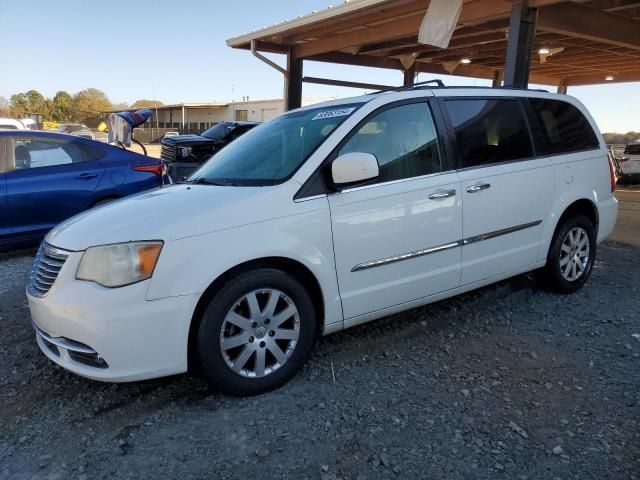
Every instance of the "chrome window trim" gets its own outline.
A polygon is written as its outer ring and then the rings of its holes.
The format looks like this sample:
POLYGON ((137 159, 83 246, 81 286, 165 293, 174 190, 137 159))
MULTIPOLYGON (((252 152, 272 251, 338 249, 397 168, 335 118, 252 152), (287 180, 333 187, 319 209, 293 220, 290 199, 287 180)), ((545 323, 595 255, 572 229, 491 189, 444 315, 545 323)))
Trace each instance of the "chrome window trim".
POLYGON ((328 197, 326 193, 322 193, 324 194, 320 194, 302 198, 298 199, 294 199, 294 203, 299 203, 324 198, 328 197))
POLYGON ((397 184, 406 182, 423 180, 424 179, 430 178, 447 174, 456 173, 456 170, 448 170, 446 171, 433 173, 424 175, 393 180, 387 182, 379 183, 375 183, 348 188, 339 191, 334 193, 347 193, 379 187, 397 184))
POLYGON ((453 242, 436 246, 429 247, 379 259, 363 262, 354 266, 350 272, 355 272, 398 262, 423 256, 471 244, 505 235, 537 226, 543 223, 541 219, 536 221, 514 226, 499 230, 489 232, 453 242))

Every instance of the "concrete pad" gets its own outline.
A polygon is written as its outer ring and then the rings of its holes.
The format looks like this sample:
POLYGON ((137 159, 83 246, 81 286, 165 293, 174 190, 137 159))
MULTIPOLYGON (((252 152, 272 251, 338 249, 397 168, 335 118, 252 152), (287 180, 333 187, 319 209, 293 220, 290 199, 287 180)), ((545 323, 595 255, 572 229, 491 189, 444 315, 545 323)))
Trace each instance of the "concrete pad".
POLYGON ((630 188, 620 188, 616 190, 615 195, 619 202, 618 219, 613 234, 607 239, 614 241, 640 247, 640 188, 636 187, 630 188))

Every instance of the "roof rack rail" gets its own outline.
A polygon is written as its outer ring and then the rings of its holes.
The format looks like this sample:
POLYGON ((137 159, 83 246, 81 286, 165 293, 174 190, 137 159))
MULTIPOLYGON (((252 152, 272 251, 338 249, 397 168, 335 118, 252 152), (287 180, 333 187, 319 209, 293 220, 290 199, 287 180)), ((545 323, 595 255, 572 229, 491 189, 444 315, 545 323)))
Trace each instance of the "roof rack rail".
POLYGON ((530 89, 525 87, 521 87, 513 85, 505 85, 496 87, 488 86, 448 86, 444 85, 443 81, 439 79, 433 79, 431 80, 425 81, 406 86, 393 87, 368 93, 368 95, 390 92, 403 91, 407 91, 415 89, 432 88, 452 88, 475 89, 495 89, 518 90, 523 90, 527 91, 549 93, 549 91, 544 89, 530 89))
POLYGON ((373 92, 369 94, 375 94, 396 91, 401 91, 425 88, 426 86, 435 84, 439 88, 445 88, 443 81, 439 79, 434 79, 426 81, 420 82, 411 85, 405 86, 394 87, 373 92))
POLYGON ((506 89, 517 90, 524 90, 536 92, 540 92, 549 93, 549 91, 544 89, 530 89, 526 87, 522 87, 514 85, 501 85, 503 86, 493 87, 492 88, 506 89))

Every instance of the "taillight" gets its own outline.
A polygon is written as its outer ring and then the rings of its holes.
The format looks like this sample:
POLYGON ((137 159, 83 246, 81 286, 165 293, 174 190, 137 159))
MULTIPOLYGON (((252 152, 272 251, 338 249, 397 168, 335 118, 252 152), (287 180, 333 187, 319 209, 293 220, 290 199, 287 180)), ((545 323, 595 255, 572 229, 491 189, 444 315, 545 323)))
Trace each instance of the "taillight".
POLYGON ((613 164, 613 162, 610 157, 608 160, 610 175, 610 185, 611 192, 612 194, 615 190, 616 186, 616 181, 615 170, 613 164))
POLYGON ((166 173, 166 166, 162 163, 151 165, 143 165, 133 166, 133 170, 146 172, 153 173, 156 175, 161 176, 166 173))

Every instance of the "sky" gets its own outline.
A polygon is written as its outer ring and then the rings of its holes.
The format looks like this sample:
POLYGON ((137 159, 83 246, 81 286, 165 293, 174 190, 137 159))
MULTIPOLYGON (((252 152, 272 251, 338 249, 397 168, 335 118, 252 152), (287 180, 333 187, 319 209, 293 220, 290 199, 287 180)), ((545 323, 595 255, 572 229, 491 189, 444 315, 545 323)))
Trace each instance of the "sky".
MULTIPOLYGON (((332 3, 337 4, 344 0, 113 0, 106 2, 71 0, 58 1, 36 0, 0 0, 0 95, 8 98, 13 94, 34 89, 51 98, 59 89, 72 93, 91 87, 103 90, 113 103, 155 98, 165 103, 240 101, 244 96, 254 100, 282 98, 283 80, 280 73, 251 56, 250 52, 228 48, 225 39, 326 7, 332 3)), ((577 97, 588 107, 602 132, 640 131, 640 82, 569 88, 569 94, 577 97)), ((394 71, 305 61, 304 75, 391 85, 402 84, 402 73, 394 71)), ((362 94, 362 90, 339 87, 303 84, 303 97, 344 97, 362 94)), ((487 81, 444 76, 446 85, 487 85, 487 81)), ((284 56, 273 55, 273 59, 284 65, 284 56)), ((421 73, 419 81, 434 77, 421 73)), ((556 87, 542 87, 554 92, 556 87)))

